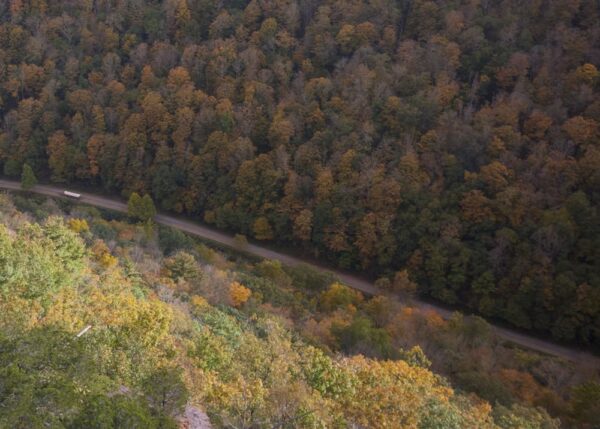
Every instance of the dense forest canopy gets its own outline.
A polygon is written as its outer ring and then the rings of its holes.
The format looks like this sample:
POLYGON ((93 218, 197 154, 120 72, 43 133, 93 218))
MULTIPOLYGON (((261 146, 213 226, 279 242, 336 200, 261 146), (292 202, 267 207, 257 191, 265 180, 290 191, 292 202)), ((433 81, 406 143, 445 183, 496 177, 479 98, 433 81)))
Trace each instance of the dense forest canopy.
POLYGON ((181 0, 13 0, 0 3, 0 163, 6 176, 20 176, 25 162, 39 175, 57 182, 84 182, 124 193, 150 193, 161 208, 189 214, 215 225, 265 240, 298 245, 343 267, 389 276, 406 268, 422 294, 564 340, 600 347, 600 136, 600 31, 598 2, 589 0, 530 1, 314 0, 191 1, 181 0))

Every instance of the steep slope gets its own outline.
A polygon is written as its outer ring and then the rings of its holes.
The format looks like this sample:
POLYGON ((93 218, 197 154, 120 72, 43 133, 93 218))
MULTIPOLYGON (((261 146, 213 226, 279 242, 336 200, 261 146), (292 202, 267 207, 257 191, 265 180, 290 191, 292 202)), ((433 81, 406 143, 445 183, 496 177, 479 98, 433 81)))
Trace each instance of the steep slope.
MULTIPOLYGON (((19 199, 16 203, 29 207, 40 221, 18 211, 6 195, 0 195, 0 363, 0 425, 8 427, 55 428, 136 427, 172 427, 186 404, 205 408, 214 427, 345 427, 357 424, 370 427, 447 428, 478 427, 482 428, 559 427, 543 410, 516 405, 491 407, 487 402, 455 392, 444 379, 427 369, 426 359, 379 360, 358 355, 331 355, 309 344, 280 318, 255 306, 250 298, 254 292, 238 282, 244 276, 218 268, 232 265, 207 248, 198 247, 198 257, 213 259, 213 264, 200 264, 192 254, 178 251, 163 259, 150 230, 118 222, 108 222, 86 207, 70 208, 71 216, 65 219, 56 204, 19 199), (78 338, 77 333, 88 324, 92 327, 78 338)), ((186 239, 163 231, 159 236, 163 246, 186 245, 186 239)), ((340 295, 333 291, 322 297, 329 307, 338 305, 340 295)))

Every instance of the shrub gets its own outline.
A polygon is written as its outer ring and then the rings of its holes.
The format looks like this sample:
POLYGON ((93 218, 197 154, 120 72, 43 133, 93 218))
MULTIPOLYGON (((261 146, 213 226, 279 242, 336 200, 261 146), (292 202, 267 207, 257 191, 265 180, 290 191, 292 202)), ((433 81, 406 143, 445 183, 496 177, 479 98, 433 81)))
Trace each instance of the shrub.
POLYGON ((394 355, 390 338, 386 330, 373 327, 372 322, 367 318, 360 316, 354 318, 351 324, 346 326, 333 324, 332 329, 332 333, 336 338, 341 349, 346 353, 359 354, 372 357, 390 358, 394 355))
POLYGON ((353 306, 355 307, 361 303, 364 299, 363 295, 359 292, 352 289, 346 286, 336 282, 331 285, 327 291, 321 293, 320 298, 320 305, 323 310, 328 311, 332 311, 344 307, 353 306))
POLYGON ((271 280, 279 286, 288 287, 292 285, 292 280, 284 270, 280 261, 274 260, 263 260, 255 266, 255 271, 258 275, 266 278, 271 280))
POLYGON ((189 250, 193 248, 194 243, 192 239, 179 230, 168 227, 164 227, 160 226, 158 230, 158 239, 161 250, 167 255, 177 250, 189 250))
POLYGON ((241 234, 236 234, 234 237, 234 245, 237 250, 244 250, 246 249, 248 245, 248 241, 245 235, 241 234))
POLYGON ((291 278, 294 286, 304 289, 319 291, 324 289, 335 281, 335 277, 330 273, 324 271, 320 271, 307 264, 300 264, 293 267, 289 266, 285 266, 284 269, 291 278))
POLYGON ((112 227, 110 223, 102 219, 93 221, 91 228, 91 231, 94 235, 103 240, 108 242, 116 239, 117 235, 117 231, 112 227))

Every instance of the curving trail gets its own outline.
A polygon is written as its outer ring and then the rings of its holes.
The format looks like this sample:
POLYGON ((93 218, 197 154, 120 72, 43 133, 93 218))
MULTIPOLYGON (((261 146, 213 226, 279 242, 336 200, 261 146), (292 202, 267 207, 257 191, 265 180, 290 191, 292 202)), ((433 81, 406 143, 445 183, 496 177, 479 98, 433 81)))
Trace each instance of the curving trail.
MULTIPOLYGON (((495 332, 502 338, 520 346, 573 361, 579 364, 600 366, 600 358, 587 352, 563 346, 505 328, 494 326, 495 332)), ((175 228, 190 234, 233 248, 239 247, 232 236, 208 227, 186 220, 163 214, 159 214, 154 218, 157 223, 175 228)), ((293 266, 307 263, 300 258, 250 243, 243 248, 245 252, 264 258, 278 260, 287 265, 293 266)), ((370 282, 359 277, 333 269, 328 269, 314 266, 320 270, 332 273, 348 286, 370 295, 378 294, 377 288, 370 282)), ((127 212, 127 205, 123 202, 110 198, 88 193, 81 193, 80 202, 87 204, 120 212, 127 212)), ((49 196, 65 198, 63 194, 64 188, 50 185, 37 185, 28 192, 49 196)), ((451 311, 435 305, 419 301, 415 301, 414 305, 423 310, 436 312, 445 318, 451 317, 451 311)), ((13 191, 22 191, 21 187, 19 182, 0 179, 0 188, 13 191)))

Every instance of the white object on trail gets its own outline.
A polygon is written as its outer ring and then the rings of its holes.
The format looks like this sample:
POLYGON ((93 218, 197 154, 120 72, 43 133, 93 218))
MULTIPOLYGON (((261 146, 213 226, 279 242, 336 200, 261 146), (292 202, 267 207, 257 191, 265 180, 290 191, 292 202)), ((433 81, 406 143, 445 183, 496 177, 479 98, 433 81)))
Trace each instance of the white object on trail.
POLYGON ((64 193, 64 195, 69 197, 79 199, 81 196, 81 194, 76 193, 65 190, 64 193))

